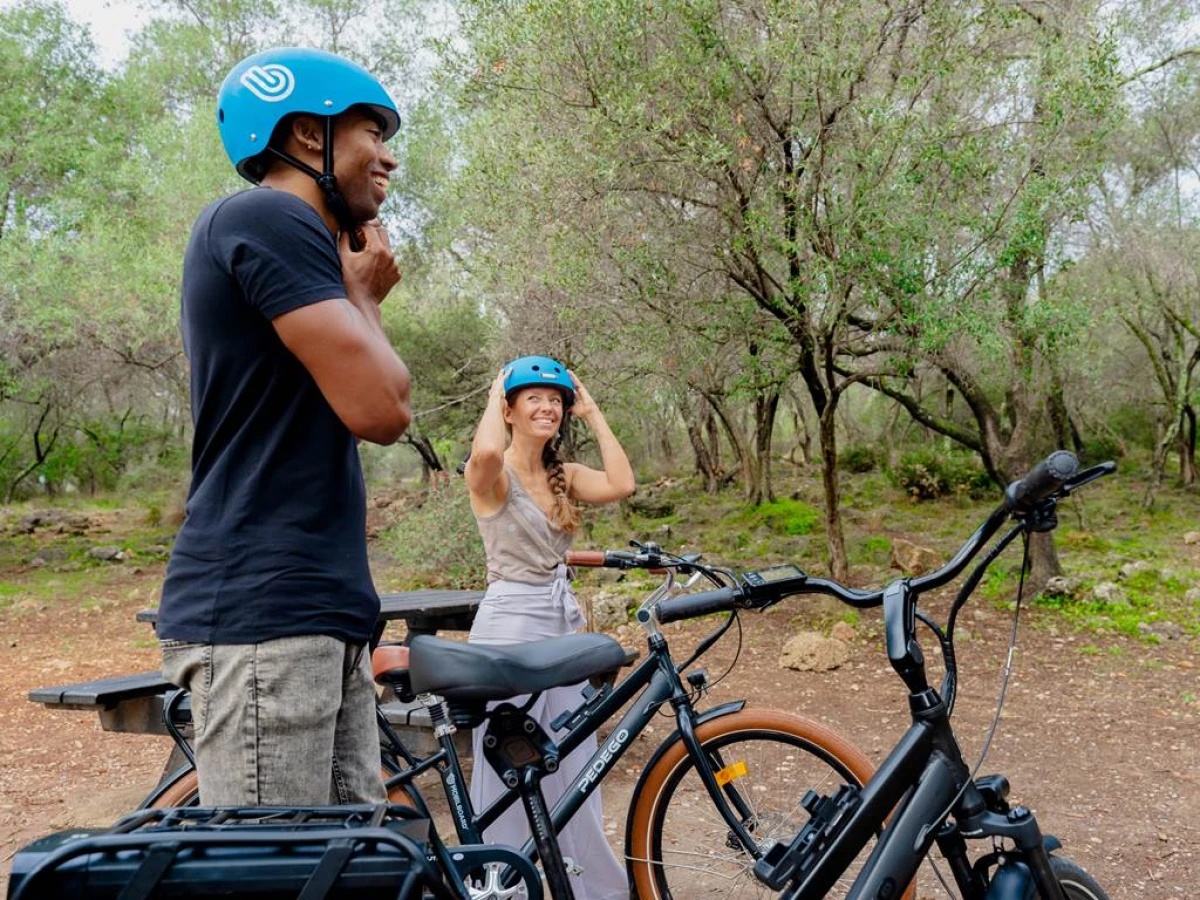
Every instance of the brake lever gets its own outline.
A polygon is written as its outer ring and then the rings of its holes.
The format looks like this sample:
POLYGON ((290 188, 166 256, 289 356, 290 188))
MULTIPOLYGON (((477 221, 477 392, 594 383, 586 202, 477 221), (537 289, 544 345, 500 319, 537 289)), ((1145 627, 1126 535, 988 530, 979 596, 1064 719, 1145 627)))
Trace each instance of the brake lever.
POLYGON ((1115 462, 1107 461, 1085 470, 1063 485, 1061 496, 1068 496, 1074 491, 1100 478, 1114 473, 1117 467, 1115 462))

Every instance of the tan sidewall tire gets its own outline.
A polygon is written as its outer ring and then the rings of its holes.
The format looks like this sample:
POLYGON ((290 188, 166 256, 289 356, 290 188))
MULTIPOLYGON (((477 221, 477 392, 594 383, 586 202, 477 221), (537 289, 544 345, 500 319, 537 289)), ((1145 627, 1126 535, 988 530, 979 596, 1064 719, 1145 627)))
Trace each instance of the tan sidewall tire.
MULTIPOLYGON (((186 772, 178 778, 151 804, 149 808, 166 808, 189 805, 198 795, 198 777, 196 771, 193 769, 186 772)), ((388 802, 394 805, 413 806, 411 796, 400 786, 393 786, 388 793, 388 802)), ((391 776, 385 769, 380 775, 385 782, 391 776)))
POLYGON ((193 802, 198 793, 198 775, 194 769, 190 769, 175 780, 154 801, 149 808, 165 808, 185 806, 193 802))
MULTIPOLYGON (((777 710, 746 708, 740 711, 713 719, 697 727, 696 732, 701 744, 732 733, 760 730, 772 730, 784 732, 815 745, 840 762, 861 784, 865 784, 874 772, 873 764, 857 747, 832 729, 798 715, 777 710)), ((628 863, 639 900, 660 900, 651 864, 640 860, 649 860, 652 847, 651 829, 665 787, 678 766, 688 761, 687 752, 682 739, 677 739, 647 774, 635 803, 628 842, 631 859, 628 863)), ((913 900, 914 890, 911 885, 901 900, 913 900)))

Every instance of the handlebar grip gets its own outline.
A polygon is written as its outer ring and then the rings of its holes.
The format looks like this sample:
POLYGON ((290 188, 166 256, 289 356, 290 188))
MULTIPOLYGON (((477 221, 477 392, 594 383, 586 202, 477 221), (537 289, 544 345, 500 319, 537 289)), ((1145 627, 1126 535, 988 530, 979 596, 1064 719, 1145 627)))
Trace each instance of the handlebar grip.
POLYGON ((659 602, 655 608, 655 618, 661 624, 692 618, 715 612, 730 610, 736 606, 735 600, 741 596, 741 589, 734 587, 723 588, 667 599, 659 602))
POLYGON ((1020 514, 1029 512, 1037 503, 1061 489, 1066 481, 1077 473, 1079 464, 1076 456, 1068 451, 1059 450, 1051 454, 1022 478, 1010 484, 1005 493, 1005 504, 1009 511, 1020 514))
POLYGON ((606 562, 606 555, 604 551, 571 550, 566 553, 565 562, 567 566, 576 567, 603 567, 606 562))

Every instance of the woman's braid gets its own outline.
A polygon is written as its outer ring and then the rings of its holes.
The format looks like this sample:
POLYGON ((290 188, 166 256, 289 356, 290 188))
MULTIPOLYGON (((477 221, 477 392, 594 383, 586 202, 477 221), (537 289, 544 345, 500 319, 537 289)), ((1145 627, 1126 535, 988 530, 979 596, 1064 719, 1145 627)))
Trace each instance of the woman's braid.
POLYGON ((542 461, 548 475, 555 502, 549 518, 558 528, 569 533, 574 533, 581 523, 582 517, 581 510, 569 500, 568 487, 563 463, 552 443, 548 442, 544 447, 542 461))

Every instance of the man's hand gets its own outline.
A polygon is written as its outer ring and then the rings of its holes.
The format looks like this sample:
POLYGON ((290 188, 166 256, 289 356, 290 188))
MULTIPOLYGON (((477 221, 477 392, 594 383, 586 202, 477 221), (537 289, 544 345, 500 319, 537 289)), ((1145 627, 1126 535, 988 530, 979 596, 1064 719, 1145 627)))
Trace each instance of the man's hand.
POLYGON ((342 232, 339 241, 339 254, 341 259, 343 280, 349 301, 356 302, 368 301, 377 306, 400 280, 401 276, 384 226, 377 219, 363 224, 359 232, 364 248, 356 253, 350 249, 349 232, 342 232))

